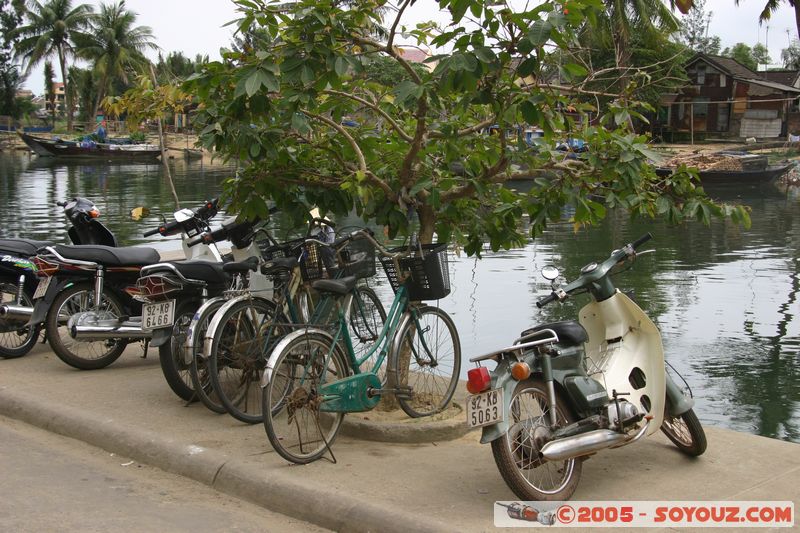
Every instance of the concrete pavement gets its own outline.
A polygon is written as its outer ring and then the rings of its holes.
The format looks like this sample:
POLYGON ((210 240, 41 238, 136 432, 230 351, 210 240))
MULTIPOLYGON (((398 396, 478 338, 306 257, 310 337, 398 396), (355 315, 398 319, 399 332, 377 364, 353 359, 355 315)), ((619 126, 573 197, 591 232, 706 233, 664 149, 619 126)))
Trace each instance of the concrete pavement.
MULTIPOLYGON (((246 426, 226 415, 215 415, 199 404, 186 405, 172 394, 163 379, 155 350, 144 360, 138 345, 129 347, 121 359, 104 370, 83 372, 64 365, 46 346, 38 345, 30 355, 19 359, 0 360, 0 414, 80 440, 146 464, 202 482, 222 492, 329 529, 352 531, 488 531, 493 529, 493 501, 515 499, 496 469, 489 447, 478 444, 478 433, 470 433, 456 440, 418 444, 397 444, 365 441, 341 435, 332 446, 338 463, 322 460, 306 466, 289 465, 270 448, 262 425, 246 426)), ((800 509, 800 445, 708 427, 708 452, 696 461, 682 455, 660 434, 630 447, 604 452, 585 462, 576 500, 791 500, 800 509)))

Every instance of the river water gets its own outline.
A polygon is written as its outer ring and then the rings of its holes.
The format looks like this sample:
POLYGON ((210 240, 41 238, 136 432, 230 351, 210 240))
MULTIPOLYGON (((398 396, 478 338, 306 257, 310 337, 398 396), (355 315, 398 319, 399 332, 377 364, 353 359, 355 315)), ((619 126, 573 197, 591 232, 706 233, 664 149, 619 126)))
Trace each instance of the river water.
MULTIPOLYGON (((667 360, 687 379, 697 401, 696 410, 703 423, 800 443, 800 205, 800 190, 737 186, 707 189, 712 196, 727 201, 740 201, 752 207, 752 227, 746 230, 730 223, 714 222, 709 228, 696 223, 674 228, 662 222, 632 221, 623 213, 612 214, 601 226, 574 233, 571 224, 555 225, 523 249, 486 254, 484 259, 450 256, 451 295, 439 303, 454 317, 460 333, 464 358, 462 374, 470 367, 466 359, 511 343, 523 329, 541 322, 575 318, 586 297, 540 310, 533 304, 550 290, 538 271, 546 264, 555 264, 568 279, 573 279, 584 264, 607 257, 610 251, 650 230, 655 239, 645 246, 657 252, 639 257, 633 269, 614 278, 619 289, 633 290, 637 301, 662 330, 667 360)), ((0 153, 0 235, 67 241, 65 219, 55 202, 76 195, 87 196, 97 203, 104 221, 124 244, 150 242, 161 250, 177 249, 178 240, 142 239, 141 232, 158 224, 157 212, 170 213, 174 207, 159 164, 63 163, 22 154, 0 153), (138 224, 129 220, 128 211, 139 204, 151 207, 154 215, 138 224)), ((183 207, 190 207, 219 194, 221 183, 235 172, 230 168, 174 160, 170 163, 183 207)), ((387 306, 392 292, 383 278, 377 277, 374 283, 387 306)))

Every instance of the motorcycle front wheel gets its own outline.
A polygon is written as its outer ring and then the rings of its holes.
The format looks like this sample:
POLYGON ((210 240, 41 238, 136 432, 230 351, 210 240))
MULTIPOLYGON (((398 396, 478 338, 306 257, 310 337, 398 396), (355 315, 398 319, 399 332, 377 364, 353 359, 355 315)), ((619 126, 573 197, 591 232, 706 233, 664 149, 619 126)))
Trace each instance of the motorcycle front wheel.
MULTIPOLYGON (((578 458, 561 461, 548 461, 539 457, 539 448, 546 443, 551 432, 550 425, 550 408, 545 383, 537 379, 530 379, 517 384, 510 402, 508 411, 509 421, 509 429, 503 436, 491 442, 493 455, 501 476, 517 497, 523 500, 550 501, 568 500, 574 492, 580 479, 582 468, 582 460, 578 458)), ((558 426, 564 426, 571 422, 572 417, 562 397, 556 393, 556 411, 558 426)))
MULTIPOLYGON (((0 319, 0 358, 16 358, 26 355, 34 346, 38 339, 41 325, 31 326, 26 326, 24 322, 9 321, 0 319)), ((0 286, 0 303, 13 305, 17 303, 17 284, 2 282, 0 286)), ((22 306, 33 306, 33 300, 28 290, 24 288, 22 296, 22 306)))
POLYGON ((677 448, 683 453, 690 456, 697 456, 701 455, 706 451, 707 445, 706 437, 702 426, 692 408, 678 416, 673 417, 669 415, 669 403, 668 403, 663 421, 660 429, 677 448))

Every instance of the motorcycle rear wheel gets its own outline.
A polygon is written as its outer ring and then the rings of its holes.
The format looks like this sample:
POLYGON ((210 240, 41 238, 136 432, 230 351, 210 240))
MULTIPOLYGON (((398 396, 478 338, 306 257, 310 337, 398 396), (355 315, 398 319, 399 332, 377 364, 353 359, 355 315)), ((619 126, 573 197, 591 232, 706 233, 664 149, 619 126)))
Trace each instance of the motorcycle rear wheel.
POLYGON ((193 402, 198 399, 191 376, 190 363, 186 362, 184 352, 187 330, 196 311, 200 304, 194 300, 180 304, 175 314, 170 340, 159 346, 159 359, 163 374, 171 390, 181 399, 188 402, 193 402))
MULTIPOLYGON (((67 364, 81 370, 93 370, 106 367, 118 359, 127 345, 128 339, 113 339, 94 341, 80 341, 72 338, 68 333, 67 322, 72 315, 94 309, 94 282, 83 282, 69 287, 57 294, 48 311, 45 323, 46 337, 51 347, 58 357, 67 364)), ((106 312, 111 316, 122 317, 124 308, 118 297, 108 290, 104 290, 101 297, 101 311, 106 312)))
MULTIPOLYGON (((518 498, 525 500, 548 501, 557 501, 568 500, 576 489, 581 476, 582 466, 582 459, 578 458, 564 461, 548 461, 538 457, 539 446, 533 439, 535 433, 549 434, 549 403, 545 383, 539 379, 531 379, 518 383, 509 404, 509 431, 491 443, 494 458, 501 475, 507 484, 518 498)), ((558 425, 565 425, 572 421, 572 416, 558 392, 555 399, 558 425)))
POLYGON ((680 415, 675 417, 669 416, 669 405, 667 405, 664 420, 660 428, 670 441, 683 453, 690 456, 697 456, 701 455, 706 451, 707 445, 706 437, 702 426, 692 408, 680 415))

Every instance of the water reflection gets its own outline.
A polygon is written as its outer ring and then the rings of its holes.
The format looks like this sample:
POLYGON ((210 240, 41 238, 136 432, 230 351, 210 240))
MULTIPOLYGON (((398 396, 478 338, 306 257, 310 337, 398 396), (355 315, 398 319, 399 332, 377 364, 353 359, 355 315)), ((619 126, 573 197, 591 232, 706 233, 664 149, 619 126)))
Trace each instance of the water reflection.
MULTIPOLYGON (((641 257, 633 268, 616 278, 621 290, 633 290, 636 300, 661 328, 668 360, 688 379, 697 399, 697 413, 704 422, 772 437, 800 442, 800 304, 800 197, 795 188, 787 194, 772 188, 744 188, 740 186, 708 189, 710 195, 726 201, 742 201, 752 207, 753 227, 747 230, 729 223, 715 222, 708 228, 695 223, 676 228, 662 223, 633 222, 623 213, 614 213, 599 227, 575 234, 570 224, 556 225, 523 249, 487 254, 482 261, 452 255, 450 269, 453 293, 440 304, 452 314, 460 331, 465 359, 513 341, 521 331, 537 323, 575 317, 586 297, 538 310, 534 302, 549 292, 549 284, 538 273, 545 264, 555 264, 568 279, 574 278, 585 263, 607 257, 609 252, 650 230, 655 238, 648 245, 658 252, 641 257)), ((56 201, 78 193, 96 201, 106 222, 124 243, 144 242, 140 233, 159 222, 158 213, 171 213, 173 204, 159 164, 65 164, 23 156, 0 154, 0 192, 5 208, 0 211, 2 234, 66 240, 66 225, 56 201), (137 204, 153 208, 151 217, 137 224, 128 219, 128 210, 137 204)), ((175 160, 172 166, 178 193, 184 205, 191 206, 219 193, 221 182, 232 175, 234 170, 175 160)), ((383 276, 373 282, 386 303, 392 298, 391 289, 383 276)), ((274 226, 280 236, 287 235, 287 222, 278 216, 274 226)), ((338 221, 341 226, 361 223, 356 216, 338 221)), ((177 241, 156 242, 159 248, 177 248, 177 241)))

